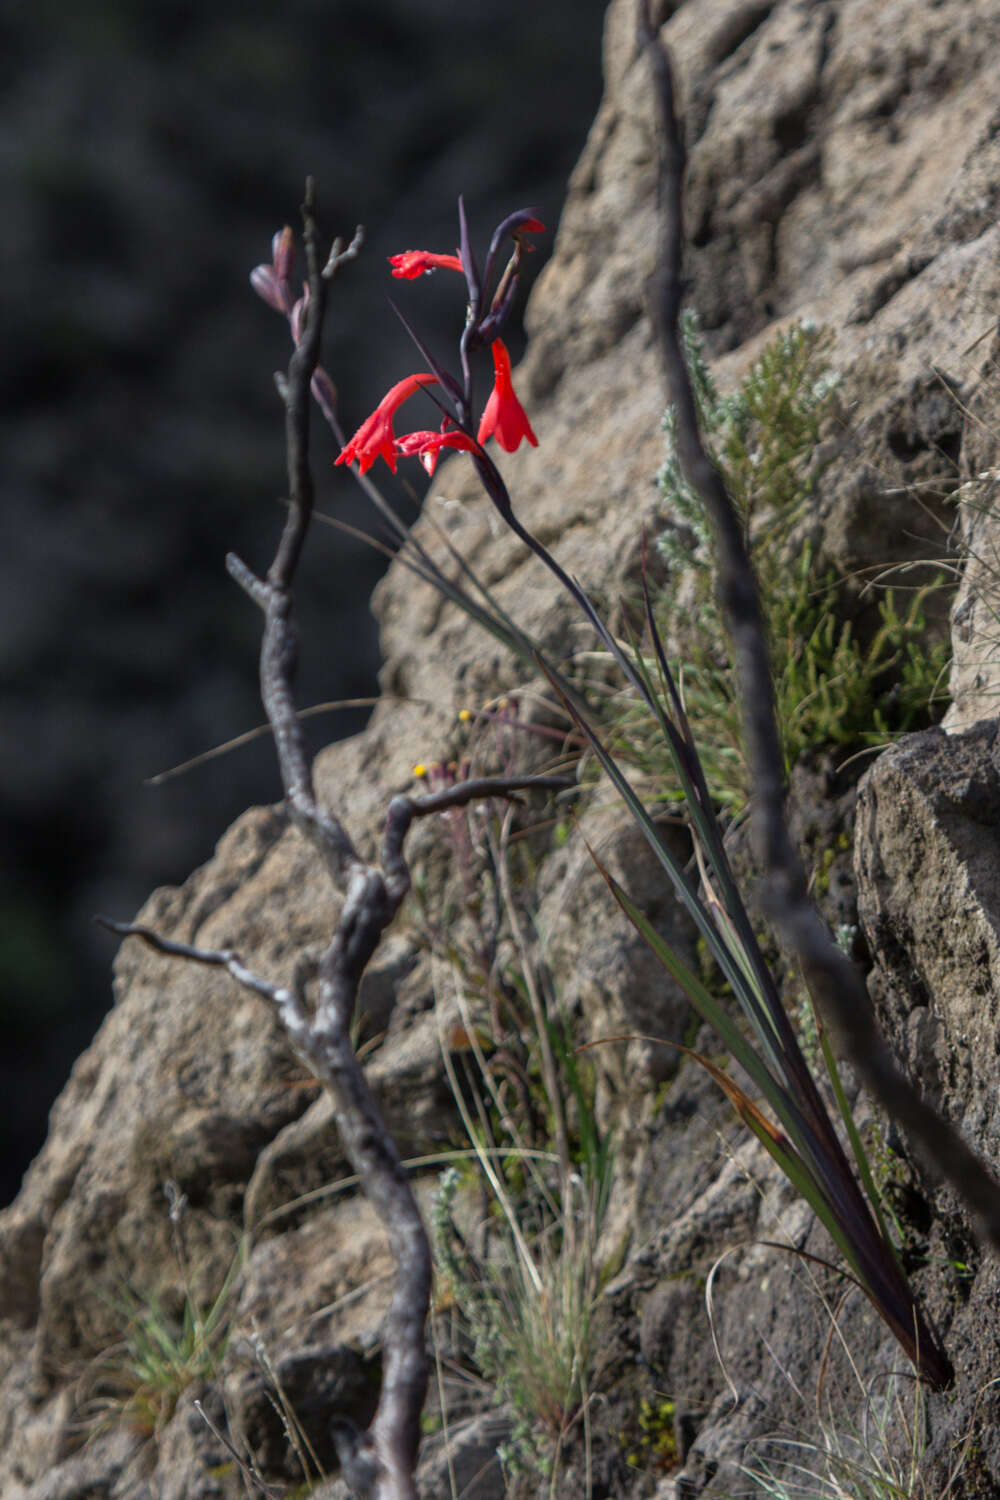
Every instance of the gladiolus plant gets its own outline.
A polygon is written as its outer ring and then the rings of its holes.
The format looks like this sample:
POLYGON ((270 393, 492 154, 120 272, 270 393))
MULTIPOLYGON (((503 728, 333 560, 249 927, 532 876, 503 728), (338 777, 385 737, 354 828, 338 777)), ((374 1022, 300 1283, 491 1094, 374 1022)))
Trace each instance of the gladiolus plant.
MULTIPOLYGON (((339 465, 357 461, 363 475, 380 456, 395 473, 398 457, 418 457, 431 474, 443 447, 483 456, 483 445, 493 436, 506 452, 515 452, 523 439, 537 447, 537 439, 512 385, 510 355, 499 335, 510 314, 524 252, 532 249, 525 236, 543 232, 545 226, 527 209, 507 217, 493 236, 482 277, 470 247, 464 212, 460 203, 461 247, 456 256, 411 249, 389 258, 394 278, 414 279, 442 267, 463 273, 467 287, 467 320, 461 343, 462 383, 434 364, 433 371, 412 375, 394 385, 345 446, 336 461, 339 465), (418 430, 396 439, 391 422, 396 411, 418 388, 438 386, 433 396, 443 415, 439 431, 418 430), (470 423, 473 406, 472 357, 489 345, 494 362, 494 384, 475 433, 470 423), (506 239, 512 240, 514 248, 502 273, 494 280, 499 253, 506 239)), ((253 285, 267 301, 278 306, 264 273, 268 268, 258 268, 253 285)), ((419 338, 409 329, 416 345, 425 353, 419 338)))

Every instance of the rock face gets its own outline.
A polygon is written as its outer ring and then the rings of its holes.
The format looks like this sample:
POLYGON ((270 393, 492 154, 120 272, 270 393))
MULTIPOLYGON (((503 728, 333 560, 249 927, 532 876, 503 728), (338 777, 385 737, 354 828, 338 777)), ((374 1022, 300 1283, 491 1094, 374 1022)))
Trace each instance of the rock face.
POLYGON ((882 757, 863 783, 859 801, 856 854, 859 888, 859 911, 877 967, 881 1014, 906 1065, 935 1106, 946 1111, 992 1160, 1000 1159, 1000 1122, 996 1114, 994 1081, 982 1061, 992 1051, 997 1031, 997 936, 1000 929, 1000 869, 990 831, 1000 795, 1000 769, 997 720, 991 718, 952 738, 937 730, 910 737, 882 757))
MULTIPOLYGON (((392 1277, 385 1243, 367 1207, 351 1194, 327 1108, 261 1005, 214 972, 152 958, 127 944, 117 962, 115 1008, 54 1109, 48 1142, 0 1225, 3 1500, 82 1496, 236 1496, 242 1482, 192 1405, 197 1396, 279 1486, 302 1478, 270 1400, 289 1401, 323 1468, 334 1469, 329 1413, 364 1424, 378 1385, 378 1327, 392 1277), (99 1418, 122 1409, 120 1342, 136 1298, 175 1318, 190 1287, 202 1306, 233 1274, 225 1347, 193 1374, 153 1440, 99 1418)), ((777 326, 804 316, 832 325, 842 420, 827 434, 809 536, 840 569, 872 572, 941 556, 954 518, 947 497, 997 463, 995 337, 972 344, 992 323, 1000 287, 996 209, 1000 193, 1000 17, 990 2, 689 3, 660 8, 679 79, 689 147, 689 282, 721 383, 733 382, 777 326)), ((809 1395, 821 1373, 846 1425, 858 1423, 895 1357, 891 1341, 857 1296, 839 1308, 838 1324, 865 1388, 852 1387, 822 1299, 843 1289, 766 1240, 829 1257, 829 1245, 700 1072, 637 1043, 598 1064, 598 1115, 620 1132, 605 1262, 603 1357, 595 1380, 593 1494, 640 1497, 746 1490, 747 1443, 815 1419, 809 1395), (663 1393, 671 1395, 673 1433, 639 1424, 663 1393)), ((541 444, 504 461, 516 507, 567 569, 610 606, 636 580, 642 527, 663 524, 657 488, 663 403, 643 294, 655 253, 655 145, 647 68, 635 49, 633 0, 613 0, 605 28, 605 98, 573 179, 555 250, 528 307, 529 351, 516 380, 541 444)), ((873 962, 872 990, 903 1062, 993 1162, 1000 1160, 1000 1124, 995 1106, 998 877, 993 852, 1000 774, 993 724, 927 732, 878 760, 859 796, 857 904, 873 962)), ((466 750, 455 714, 524 687, 524 670, 399 564, 377 590, 386 694, 365 734, 320 754, 317 785, 370 851, 389 795, 411 784, 411 764, 466 750)), ((427 908, 402 922, 366 976, 371 1078, 407 1156, 422 1160, 453 1143, 461 1130, 440 1047, 465 1022, 426 954, 426 923, 449 902, 456 933, 470 916, 453 887, 454 845, 425 827, 410 849, 427 908)), ((336 908, 314 860, 277 809, 245 814, 183 888, 156 893, 142 919, 178 940, 238 948, 268 979, 286 979, 323 949, 336 908)), ((571 829, 566 843, 531 832, 540 945, 585 1036, 637 1031, 691 1041, 690 1015, 609 907, 571 829)), ((959 1206, 927 1182, 892 1138, 901 1208, 913 1230, 913 1279, 957 1366, 957 1396, 930 1406, 930 1467, 977 1417, 976 1398, 998 1367, 997 1271, 979 1261, 959 1206)), ((442 530, 504 607, 558 656, 589 647, 567 602, 495 517, 460 459, 441 467, 417 533, 444 560, 442 530)), ((608 804, 584 813, 584 830, 694 964, 698 954, 623 816, 608 804)), ((476 1463, 497 1439, 468 1390, 449 1407, 452 1466, 489 1494, 503 1493, 496 1465, 476 1463)), ((1000 1442, 984 1424, 963 1480, 971 1497, 1000 1487, 1000 1442)), ((990 609, 955 610, 956 656, 988 661, 990 609)), ((426 1494, 445 1494, 445 1442, 428 1443, 426 1494)), ((584 1494, 584 1457, 570 1451, 563 1492, 584 1494)), ((416 1167, 417 1192, 429 1203, 437 1168, 416 1167)), ((986 545, 967 527, 968 554, 981 560, 986 545)), ((541 763, 530 733, 517 754, 541 763)))
POLYGON ((997 501, 1000 490, 1000 477, 995 470, 987 470, 964 483, 955 494, 965 564, 952 608, 952 633, 953 657, 949 689, 952 702, 943 721, 945 728, 955 733, 980 721, 993 719, 1000 710, 1000 628, 1000 537, 997 520, 997 501))

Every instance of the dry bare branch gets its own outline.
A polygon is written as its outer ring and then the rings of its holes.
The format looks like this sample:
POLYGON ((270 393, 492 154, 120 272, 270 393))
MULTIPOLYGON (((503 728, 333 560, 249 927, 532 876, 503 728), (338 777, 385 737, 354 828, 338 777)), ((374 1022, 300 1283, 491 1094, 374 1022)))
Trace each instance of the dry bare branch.
POLYGON ((260 662, 261 694, 275 742, 288 813, 297 830, 315 847, 344 902, 336 930, 318 966, 316 1008, 310 1013, 298 986, 275 985, 254 974, 235 951, 200 948, 163 937, 139 923, 102 923, 124 937, 135 936, 165 955, 226 969, 236 981, 274 1004, 294 1050, 331 1095, 342 1144, 361 1185, 387 1231, 396 1266, 395 1288, 383 1331, 383 1368, 380 1398, 367 1442, 376 1473, 374 1500, 418 1500, 414 1479, 427 1377, 424 1329, 431 1283, 431 1255, 423 1223, 405 1168, 381 1117, 351 1043, 350 1028, 362 974, 411 886, 402 845, 413 820, 493 797, 510 798, 529 788, 564 789, 574 783, 561 777, 480 778, 420 797, 396 796, 389 805, 383 838, 382 868, 366 864, 338 813, 318 804, 293 688, 297 654, 293 583, 313 513, 314 492, 309 455, 311 391, 318 368, 328 280, 361 248, 360 230, 346 249, 338 241, 325 260, 321 254, 313 182, 307 181, 303 215, 308 291, 303 303, 291 314, 297 341, 286 376, 275 381, 285 407, 288 490, 287 511, 275 558, 262 579, 233 554, 226 559, 229 573, 265 615, 260 662))
POLYGON ((765 910, 778 936, 800 965, 804 980, 861 1079, 912 1139, 928 1166, 951 1185, 970 1208, 993 1247, 1000 1250, 1000 1186, 979 1157, 949 1123, 927 1104, 898 1069, 877 1027, 865 984, 852 963, 842 954, 808 895, 805 870, 790 837, 784 814, 785 784, 763 619, 743 533, 721 475, 706 452, 699 433, 695 400, 684 356, 678 321, 682 299, 683 185, 686 155, 676 109, 670 55, 652 24, 649 0, 638 0, 638 34, 650 63, 659 116, 661 243, 657 269, 650 281, 651 312, 670 399, 677 413, 675 440, 684 475, 703 503, 715 533, 718 595, 732 640, 753 787, 752 826, 756 856, 762 871, 765 910))

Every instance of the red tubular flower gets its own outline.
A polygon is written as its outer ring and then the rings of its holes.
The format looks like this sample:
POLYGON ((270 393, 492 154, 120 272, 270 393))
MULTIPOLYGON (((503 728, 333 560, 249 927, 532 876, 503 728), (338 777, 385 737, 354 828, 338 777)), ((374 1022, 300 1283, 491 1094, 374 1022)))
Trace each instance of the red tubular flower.
POLYGON ((376 409, 358 429, 336 459, 336 464, 358 461, 362 475, 370 468, 379 456, 383 457, 394 473, 397 467, 397 449, 391 421, 397 408, 420 388, 438 383, 437 377, 432 373, 426 372, 412 375, 399 382, 389 390, 376 409))
POLYGON ((418 456, 429 475, 433 475, 442 448, 474 452, 479 451, 479 444, 463 432, 451 430, 447 431, 418 431, 410 433, 396 440, 395 446, 396 454, 403 457, 418 456))
POLYGON ((463 272, 462 262, 458 255, 437 254, 418 250, 409 250, 389 257, 393 277, 404 279, 414 279, 437 268, 446 268, 463 272))
POLYGON ((485 407, 478 431, 478 441, 481 446, 493 435, 506 452, 515 452, 523 438, 536 447, 538 442, 528 419, 513 389, 509 354, 502 340, 496 339, 491 344, 495 369, 494 387, 485 407))

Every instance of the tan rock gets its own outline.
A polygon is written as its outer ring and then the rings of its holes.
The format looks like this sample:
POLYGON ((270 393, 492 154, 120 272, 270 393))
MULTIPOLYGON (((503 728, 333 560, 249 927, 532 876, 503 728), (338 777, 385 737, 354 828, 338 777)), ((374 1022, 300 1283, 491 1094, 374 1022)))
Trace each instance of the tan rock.
MULTIPOLYGON (((996 462, 994 342, 971 347, 998 307, 1000 13, 990 0, 846 0, 838 6, 703 0, 670 9, 664 32, 674 51, 690 152, 687 274, 721 383, 733 384, 776 326, 802 315, 833 326, 843 406, 811 518, 820 545, 843 565, 865 569, 936 555, 952 522, 945 497, 996 462)), ((184 1294, 162 1185, 173 1179, 189 1198, 184 1225, 199 1288, 218 1287, 248 1209, 253 1225, 340 1171, 328 1117, 263 1004, 217 972, 159 959, 129 942, 117 960, 116 1004, 53 1111, 49 1141, 0 1224, 0 1444, 5 1456, 4 1497, 99 1493, 91 1458, 73 1457, 73 1379, 123 1331, 113 1301, 124 1280, 176 1311, 184 1294)), ((501 459, 518 514, 607 606, 635 579, 640 530, 663 524, 657 487, 663 402, 643 292, 656 255, 656 161, 646 62, 637 54, 632 0, 613 0, 605 33, 606 94, 571 185, 554 252, 528 307, 529 352, 515 379, 541 444, 501 459)), ((944 735, 912 788, 904 787, 908 752, 880 763, 873 789, 899 777, 900 858, 874 922, 909 923, 906 941, 928 984, 927 1026, 900 1019, 899 1033, 941 1099, 979 1133, 995 1128, 985 1058, 992 1055, 993 907, 974 890, 982 823, 944 735), (927 783, 930 769, 961 808, 951 833, 927 783), (971 1012, 960 991, 970 973, 980 987, 971 1012), (935 861, 914 862, 916 827, 935 861), (939 888, 927 879, 943 863, 952 871, 939 888)), ((378 590, 386 695, 364 735, 322 752, 317 785, 367 853, 374 851, 388 795, 411 785, 412 762, 445 753, 457 711, 523 683, 525 670, 398 563, 378 590)), ((142 919, 181 940, 235 945, 262 974, 284 981, 328 939, 337 906, 313 858, 275 810, 252 810, 223 839, 214 858, 181 888, 152 896, 142 919)), ((375 1343, 381 1302, 356 1280, 387 1264, 384 1245, 363 1204, 348 1201, 267 1221, 243 1281, 233 1338, 250 1337, 254 1318, 296 1329, 325 1298, 355 1309, 317 1344, 286 1338, 287 1357, 375 1343)), ((586 912, 601 896, 586 861, 574 852, 544 859, 538 882, 549 940, 567 970, 566 983, 597 1030, 624 1022, 682 1034, 684 1010, 675 994, 656 989, 647 957, 586 912)), ((593 643, 545 570, 502 528, 462 457, 441 465, 416 533, 449 566, 439 527, 518 621, 561 657, 593 643)), ((389 1034, 370 1065, 379 1093, 424 1145, 453 1124, 422 974, 404 924, 392 960, 372 977, 389 1034)), ((735 1231, 705 1182, 677 1217, 695 1250, 628 1262, 620 1306, 633 1306, 636 1276, 701 1275, 735 1231)), ((194 1412, 185 1398, 164 1441, 157 1491, 123 1480, 116 1495, 200 1494, 212 1451, 188 1425, 194 1412)), ((676 1157, 703 1109, 696 1089, 662 1138, 644 1115, 627 1166, 643 1204, 635 1222, 675 1211, 639 1138, 676 1157)), ((739 1286, 726 1326, 750 1364, 781 1316, 782 1299, 764 1278, 739 1286)), ((975 631, 963 661, 988 663, 988 596, 970 568, 975 631)), ((645 877, 614 815, 608 837, 625 873, 645 877)), ((417 864, 441 868, 432 830, 419 830, 412 847, 417 864)), ((621 1087, 648 1083, 649 1053, 636 1049, 621 1087)), ((886 843, 861 860, 871 900, 886 843)), ((713 1463, 695 1446, 685 1473, 704 1476, 713 1463)), ((712 1453, 728 1450, 713 1409, 712 1453)), ((108 1451, 105 1475, 121 1475, 121 1455, 108 1451)), ((993 545, 969 529, 970 556, 993 545)), ((782 1330, 794 1339, 797 1316, 786 1308, 782 1330)), ((761 1364, 758 1379, 771 1392, 776 1376, 761 1364)))

